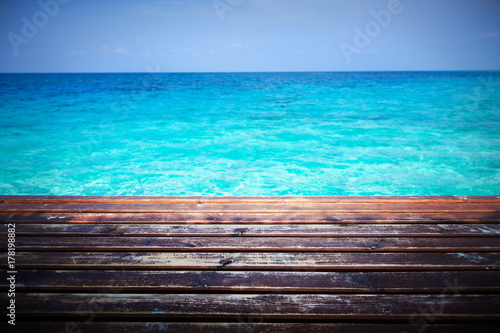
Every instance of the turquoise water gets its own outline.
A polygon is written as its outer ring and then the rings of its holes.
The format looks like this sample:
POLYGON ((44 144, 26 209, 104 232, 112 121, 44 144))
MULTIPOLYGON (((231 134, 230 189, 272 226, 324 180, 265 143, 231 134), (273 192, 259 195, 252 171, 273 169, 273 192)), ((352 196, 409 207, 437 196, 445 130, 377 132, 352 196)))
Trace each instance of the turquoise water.
POLYGON ((500 72, 381 72, 377 73, 269 73, 197 74, 0 74, 0 194, 77 195, 498 195, 500 191, 500 72))

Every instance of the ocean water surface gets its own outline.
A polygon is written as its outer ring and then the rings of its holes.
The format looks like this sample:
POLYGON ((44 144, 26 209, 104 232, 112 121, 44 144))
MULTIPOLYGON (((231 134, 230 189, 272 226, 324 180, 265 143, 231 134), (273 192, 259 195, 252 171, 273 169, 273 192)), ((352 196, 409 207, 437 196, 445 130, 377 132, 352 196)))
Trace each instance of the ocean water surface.
POLYGON ((367 72, 363 73, 236 73, 170 74, 164 73, 104 74, 0 74, 0 194, 13 195, 498 195, 500 191, 500 72, 367 72))

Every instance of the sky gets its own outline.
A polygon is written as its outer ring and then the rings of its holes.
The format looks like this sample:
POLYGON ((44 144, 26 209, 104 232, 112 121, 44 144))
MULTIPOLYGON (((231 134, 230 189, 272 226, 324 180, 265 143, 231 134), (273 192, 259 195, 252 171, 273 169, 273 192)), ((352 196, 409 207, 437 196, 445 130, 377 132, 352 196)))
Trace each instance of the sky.
POLYGON ((162 0, 0 0, 0 72, 248 72, 271 71, 386 71, 409 70, 500 70, 500 0, 162 0))

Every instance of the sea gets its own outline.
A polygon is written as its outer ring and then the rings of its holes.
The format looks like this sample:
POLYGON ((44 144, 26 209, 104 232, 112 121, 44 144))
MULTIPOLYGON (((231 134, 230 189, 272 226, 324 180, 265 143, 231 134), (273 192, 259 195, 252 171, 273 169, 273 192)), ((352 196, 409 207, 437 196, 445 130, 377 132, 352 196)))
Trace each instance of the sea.
POLYGON ((186 196, 199 195, 266 196, 303 195, 312 196, 335 195, 500 195, 500 72, 358 72, 236 73, 94 73, 0 74, 0 195, 159 195, 186 196))

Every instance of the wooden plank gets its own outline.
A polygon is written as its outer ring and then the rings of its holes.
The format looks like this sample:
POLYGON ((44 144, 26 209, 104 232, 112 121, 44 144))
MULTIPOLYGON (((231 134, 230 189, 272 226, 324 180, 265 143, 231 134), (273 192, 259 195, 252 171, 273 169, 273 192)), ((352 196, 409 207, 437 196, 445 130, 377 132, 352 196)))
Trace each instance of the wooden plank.
MULTIPOLYGON (((472 225, 452 224, 376 224, 372 225, 354 224, 347 227, 343 225, 324 224, 296 225, 279 224, 275 225, 250 224, 216 225, 194 225, 186 224, 164 225, 132 224, 121 224, 104 224, 16 224, 16 235, 22 237, 26 236, 53 237, 69 237, 98 236, 107 237, 111 236, 130 237, 152 236, 161 237, 185 237, 189 236, 220 237, 344 237, 402 237, 487 237, 500 235, 500 224, 476 224, 472 225)), ((0 232, 0 236, 5 236, 7 232, 0 232)), ((4 224, 4 231, 7 231, 7 224, 4 224)))
MULTIPOLYGON (((157 293, 174 292, 228 292, 239 293, 243 292, 324 293, 418 293, 430 294, 450 291, 454 293, 500 293, 500 271, 471 271, 419 272, 298 272, 221 271, 136 271, 114 270, 110 271, 60 270, 53 271, 35 270, 18 270, 16 277, 16 291, 69 292, 99 292, 114 293, 141 292, 157 293)), ((8 280, 0 280, 0 288, 8 290, 8 280)))
POLYGON ((387 213, 383 212, 371 213, 227 213, 223 212, 213 213, 195 213, 191 212, 177 213, 59 213, 55 212, 45 213, 26 213, 18 212, 0 213, 0 222, 31 223, 35 222, 44 223, 97 223, 103 224, 112 223, 133 224, 140 223, 153 224, 192 223, 196 224, 255 223, 314 224, 369 224, 378 223, 383 224, 406 223, 456 223, 491 223, 496 224, 500 223, 500 213, 431 213, 427 212, 411 213, 387 213))
MULTIPOLYGON (((139 328, 138 323, 122 323, 117 321, 143 321, 156 330, 164 329, 165 324, 149 325, 155 321, 220 321, 209 325, 219 325, 221 321, 231 321, 232 326, 247 321, 296 321, 309 325, 306 321, 369 321, 365 330, 391 331, 380 326, 400 327, 423 328, 429 331, 429 315, 433 323, 500 322, 500 269, 500 215, 500 197, 190 197, 34 197, 0 196, 0 223, 16 223, 16 313, 19 322, 49 318, 63 324, 65 332, 72 320, 111 320, 123 330, 139 328)), ((171 323, 192 326, 178 327, 180 331, 211 330, 210 326, 202 326, 191 323, 171 323)), ((278 322, 245 329, 288 330, 278 322)), ((99 322, 91 331, 114 330, 99 322)), ((340 329, 354 330, 352 325, 324 328, 329 331, 340 329)), ((6 267, 6 252, 0 254, 0 267, 6 267)), ((465 326, 434 326, 442 331, 465 326)), ((302 329, 315 332, 322 329, 313 326, 302 329)), ((2 291, 8 288, 6 280, 0 282, 2 291)), ((5 247, 6 237, 2 237, 0 245, 5 247)), ((355 331, 366 331, 358 325, 355 331)), ((0 298, 6 300, 6 292, 0 298)))
POLYGON ((425 331, 427 333, 469 333, 473 332, 490 333, 497 333, 500 329, 500 324, 434 324, 427 320, 413 321, 410 323, 400 324, 324 323, 264 323, 258 322, 260 317, 249 314, 238 322, 206 323, 164 322, 45 322, 16 322, 16 328, 25 333, 56 332, 106 333, 141 332, 155 333, 174 332, 205 333, 209 332, 230 333, 312 333, 357 333, 361 332, 368 333, 397 333, 425 331))
MULTIPOLYGON (((339 319, 376 320, 408 320, 412 317, 423 317, 429 314, 421 309, 438 309, 433 314, 438 323, 440 319, 445 321, 462 320, 500 320, 500 295, 485 295, 477 294, 457 295, 453 294, 429 295, 368 294, 364 295, 341 294, 337 295, 325 294, 301 295, 275 294, 102 294, 58 294, 50 293, 44 294, 20 293, 16 298, 16 314, 38 316, 45 318, 69 316, 81 318, 84 312, 99 318, 147 318, 147 320, 184 318, 193 320, 206 318, 215 319, 246 317, 250 314, 256 314, 263 319, 272 319, 285 320, 299 317, 303 320, 335 320, 339 319)), ((1 299, 5 300, 7 295, 0 295, 1 299)))
POLYGON ((434 324, 424 320, 403 324, 397 324, 327 323, 265 323, 255 322, 261 318, 250 314, 241 318, 239 322, 207 323, 161 322, 38 322, 22 322, 16 323, 16 327, 22 332, 28 333, 53 332, 109 333, 138 332, 158 333, 173 332, 205 333, 209 332, 230 333, 312 333, 357 333, 361 332, 368 333, 397 333, 425 331, 427 333, 469 333, 473 332, 490 333, 497 333, 500 329, 500 324, 434 324))
MULTIPOLYGON (((500 196, 467 196, 463 197, 457 197, 457 199, 460 198, 466 201, 467 202, 472 202, 470 203, 477 202, 497 202, 500 200, 500 196)), ((446 200, 444 197, 443 200, 446 200)))
POLYGON ((229 213, 249 212, 254 213, 296 213, 306 211, 312 213, 377 213, 381 212, 406 213, 428 212, 443 213, 454 213, 458 212, 467 213, 473 212, 482 213, 500 213, 500 206, 499 202, 489 203, 422 203, 417 201, 413 203, 346 203, 342 202, 324 203, 262 203, 257 205, 216 203, 182 204, 144 204, 136 203, 126 204, 68 203, 64 204, 50 203, 6 203, 0 204, 0 212, 79 212, 120 212, 124 213, 145 212, 153 213, 172 212, 193 212, 218 213, 222 211, 229 213))
MULTIPOLYGON (((275 237, 271 239, 267 237, 66 237, 16 237, 16 251, 119 251, 165 251, 188 252, 284 252, 421 252, 493 252, 500 251, 500 237, 481 237, 435 238, 403 237, 393 238, 370 237, 358 238, 354 237, 330 238, 296 238, 292 243, 288 237, 275 237)), ((3 237, 0 241, 0 248, 7 248, 7 239, 3 237)))
MULTIPOLYGON (((115 269, 202 270, 264 270, 345 271, 420 271, 479 270, 498 270, 500 265, 500 253, 382 253, 378 252, 368 253, 364 252, 356 253, 256 253, 249 252, 235 253, 156 253, 130 252, 118 253, 74 252, 18 252, 16 256, 16 269, 94 269, 98 270, 115 269)), ((0 267, 6 268, 6 253, 0 253, 0 267)))

